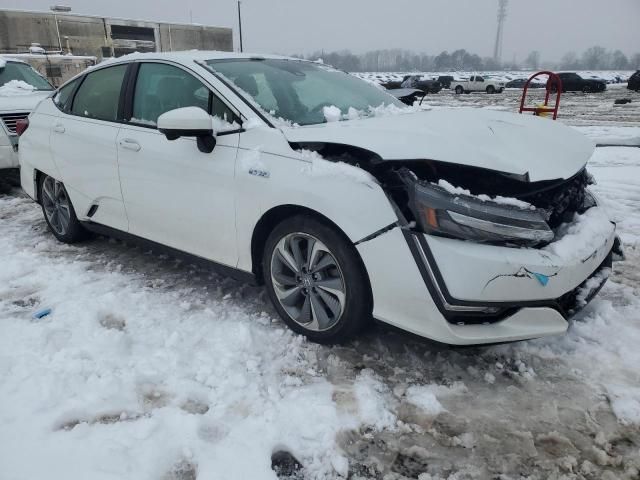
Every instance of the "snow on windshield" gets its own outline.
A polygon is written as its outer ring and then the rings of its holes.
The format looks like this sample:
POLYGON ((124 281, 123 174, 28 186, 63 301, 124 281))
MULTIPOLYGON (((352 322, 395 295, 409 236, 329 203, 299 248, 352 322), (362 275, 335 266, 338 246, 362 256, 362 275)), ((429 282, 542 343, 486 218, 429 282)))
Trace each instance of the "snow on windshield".
POLYGON ((35 87, 23 81, 19 80, 12 80, 0 86, 0 96, 5 97, 17 96, 24 95, 30 95, 36 90, 35 87))
POLYGON ((3 64, 0 64, 0 87, 9 84, 14 81, 19 81, 31 86, 34 90, 53 90, 53 88, 48 81, 29 65, 22 62, 13 61, 9 61, 2 59, 3 64))
POLYGON ((330 107, 330 118, 344 119, 350 108, 366 113, 371 108, 386 106, 404 107, 401 102, 385 92, 351 75, 321 64, 303 61, 272 59, 227 59, 223 60, 210 60, 205 63, 216 75, 220 75, 259 106, 261 111, 268 112, 269 116, 282 119, 292 125, 308 125, 326 122, 325 108, 330 107))

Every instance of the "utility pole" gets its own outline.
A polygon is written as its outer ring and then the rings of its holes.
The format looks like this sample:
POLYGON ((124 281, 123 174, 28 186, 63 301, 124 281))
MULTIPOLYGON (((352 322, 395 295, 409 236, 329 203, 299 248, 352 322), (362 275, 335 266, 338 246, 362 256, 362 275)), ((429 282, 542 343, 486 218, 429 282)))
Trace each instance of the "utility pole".
POLYGON ((502 52, 503 34, 503 30, 504 24, 507 14, 507 8, 508 0, 498 0, 497 28, 495 43, 494 48, 494 60, 499 61, 501 60, 502 52))
POLYGON ((242 54, 243 50, 243 46, 242 29, 241 8, 241 1, 239 0, 237 2, 238 14, 239 34, 239 39, 240 51, 242 54))

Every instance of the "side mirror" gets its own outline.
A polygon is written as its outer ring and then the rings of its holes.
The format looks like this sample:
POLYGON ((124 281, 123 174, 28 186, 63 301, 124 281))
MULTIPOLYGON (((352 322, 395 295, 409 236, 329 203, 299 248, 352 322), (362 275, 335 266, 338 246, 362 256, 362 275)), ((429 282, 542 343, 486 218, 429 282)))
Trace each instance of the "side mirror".
POLYGON ((196 137, 199 150, 204 153, 211 153, 216 145, 216 141, 213 130, 212 118, 207 112, 198 107, 183 107, 166 112, 159 116, 157 122, 158 130, 165 135, 168 140, 175 140, 181 137, 196 137))

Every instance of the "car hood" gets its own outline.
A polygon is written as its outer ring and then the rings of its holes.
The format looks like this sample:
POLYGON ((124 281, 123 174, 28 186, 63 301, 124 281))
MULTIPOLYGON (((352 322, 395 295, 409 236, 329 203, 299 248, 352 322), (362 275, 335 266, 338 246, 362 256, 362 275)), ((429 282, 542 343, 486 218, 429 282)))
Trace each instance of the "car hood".
POLYGON ((5 112, 29 112, 33 110, 41 100, 51 95, 52 91, 32 91, 34 92, 25 93, 9 96, 0 96, 0 113, 5 112))
POLYGON ((496 111, 488 109, 438 109, 429 111, 383 116, 297 127, 286 127, 282 129, 287 141, 295 143, 332 143, 356 146, 374 152, 384 160, 414 160, 425 159, 488 169, 521 176, 532 182, 537 181, 570 178, 585 166, 595 147, 593 142, 575 130, 551 119, 496 111))

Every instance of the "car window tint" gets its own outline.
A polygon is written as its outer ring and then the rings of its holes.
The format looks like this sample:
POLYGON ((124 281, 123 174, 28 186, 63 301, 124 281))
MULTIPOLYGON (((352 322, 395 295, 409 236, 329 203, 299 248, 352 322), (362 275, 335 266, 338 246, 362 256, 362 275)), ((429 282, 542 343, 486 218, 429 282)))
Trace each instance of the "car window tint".
POLYGON ((139 69, 135 89, 131 122, 156 126, 158 117, 165 112, 178 108, 194 106, 209 112, 209 98, 210 92, 200 81, 180 68, 170 65, 158 63, 142 63, 139 69))
POLYGON ((60 88, 53 98, 54 103, 62 110, 65 109, 70 99, 72 93, 78 82, 78 80, 74 80, 60 88))
POLYGON ((124 64, 98 70, 87 75, 77 92, 74 99, 71 111, 71 114, 92 118, 110 121, 117 121, 117 116, 120 93, 127 66, 128 65, 124 64))

